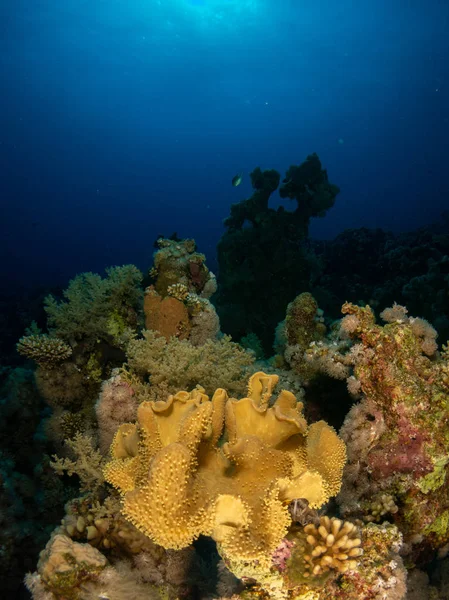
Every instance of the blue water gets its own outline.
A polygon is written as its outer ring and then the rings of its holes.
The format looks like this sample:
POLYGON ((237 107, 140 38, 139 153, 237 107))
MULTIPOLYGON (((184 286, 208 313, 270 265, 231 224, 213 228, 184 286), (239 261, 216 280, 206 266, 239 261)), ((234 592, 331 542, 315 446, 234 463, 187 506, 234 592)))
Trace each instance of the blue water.
POLYGON ((2 286, 65 283, 78 272, 131 262, 142 268, 150 266, 154 239, 160 234, 195 238, 213 266, 215 249, 231 204, 251 194, 248 172, 258 165, 283 172, 293 163, 299 164, 312 152, 317 152, 333 183, 342 189, 335 206, 325 217, 312 223, 311 235, 328 239, 348 227, 381 227, 398 231, 414 228, 438 218, 448 201, 449 131, 449 5, 448 1, 337 0, 2 0, 0 7, 0 170, 2 286), (245 174, 241 187, 232 188, 231 179, 238 172, 245 174))

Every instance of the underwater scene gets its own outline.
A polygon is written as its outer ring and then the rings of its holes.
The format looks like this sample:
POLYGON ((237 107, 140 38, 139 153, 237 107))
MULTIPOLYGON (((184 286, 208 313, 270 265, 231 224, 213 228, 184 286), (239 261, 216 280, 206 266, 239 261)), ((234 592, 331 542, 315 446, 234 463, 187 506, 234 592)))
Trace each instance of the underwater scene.
POLYGON ((449 2, 441 0, 63 0, 3 0, 0 9, 0 598, 7 600, 449 600, 449 2))

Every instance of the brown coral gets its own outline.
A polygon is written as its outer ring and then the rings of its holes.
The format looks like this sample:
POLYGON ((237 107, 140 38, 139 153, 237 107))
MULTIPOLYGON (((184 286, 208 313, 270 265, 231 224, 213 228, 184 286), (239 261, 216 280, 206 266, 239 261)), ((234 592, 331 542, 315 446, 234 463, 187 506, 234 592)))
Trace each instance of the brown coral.
POLYGON ((308 428, 302 414, 302 406, 290 392, 282 391, 270 409, 267 405, 278 377, 258 372, 250 378, 248 397, 241 400, 229 399, 224 389, 218 389, 211 400, 200 391, 180 392, 163 402, 143 402, 138 409, 138 425, 125 424, 120 427, 111 446, 113 460, 105 467, 105 478, 123 494, 123 513, 136 527, 165 548, 181 548, 188 545, 201 534, 213 537, 225 555, 234 559, 256 559, 271 556, 284 536, 291 520, 287 505, 293 498, 306 498, 311 507, 319 507, 338 491, 345 459, 345 446, 332 429, 323 422, 317 423, 308 428))
POLYGON ((183 302, 175 297, 169 296, 164 298, 157 293, 151 285, 146 291, 144 301, 145 325, 147 329, 156 331, 168 340, 172 336, 182 339, 186 339, 190 333, 191 326, 187 309, 183 302))

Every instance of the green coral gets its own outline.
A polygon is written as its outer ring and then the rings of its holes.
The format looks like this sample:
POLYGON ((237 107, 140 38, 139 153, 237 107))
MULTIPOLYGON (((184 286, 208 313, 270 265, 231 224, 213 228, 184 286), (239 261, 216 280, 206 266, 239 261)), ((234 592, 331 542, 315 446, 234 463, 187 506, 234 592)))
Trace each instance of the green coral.
POLYGON ((100 363, 95 353, 91 353, 87 362, 85 369, 86 369, 87 377, 92 381, 99 383, 102 381, 102 368, 100 363))
POLYGON ((449 529, 449 510, 445 510, 443 513, 436 517, 436 518, 429 526, 425 527, 424 532, 426 535, 433 534, 438 538, 446 540, 449 529))
POLYGON ((111 335, 110 330, 112 326, 114 333, 119 326, 137 328, 137 313, 141 308, 143 300, 143 293, 140 287, 142 274, 133 264, 105 269, 107 275, 104 279, 100 275, 89 272, 78 275, 70 282, 68 288, 63 292, 64 299, 59 301, 50 295, 45 300, 45 308, 48 318, 48 325, 52 332, 62 339, 70 342, 86 338, 93 338, 108 339, 111 335), (113 327, 110 320, 115 322, 113 327), (119 317, 122 322, 118 323, 119 317))
POLYGON ((216 387, 221 387, 225 389, 232 395, 242 394, 245 389, 245 382, 246 374, 254 362, 254 356, 232 341, 230 337, 224 336, 218 341, 208 340, 201 346, 195 346, 186 340, 182 340, 172 337, 169 341, 150 330, 143 332, 143 339, 132 340, 127 347, 128 365, 132 373, 151 383, 147 390, 153 395, 160 391, 162 400, 167 393, 174 393, 180 389, 189 390, 200 384, 209 393, 213 392, 216 387))
POLYGON ((439 488, 445 483, 446 479, 446 466, 449 461, 449 456, 445 456, 434 460, 435 467, 433 471, 422 478, 417 482, 417 485, 422 492, 426 494, 439 488))

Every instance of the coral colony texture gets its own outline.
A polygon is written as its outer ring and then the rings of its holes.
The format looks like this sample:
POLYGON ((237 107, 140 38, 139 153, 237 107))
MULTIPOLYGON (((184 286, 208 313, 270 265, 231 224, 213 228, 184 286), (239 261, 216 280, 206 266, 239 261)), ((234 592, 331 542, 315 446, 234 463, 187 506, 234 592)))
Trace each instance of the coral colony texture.
POLYGON ((449 417, 449 349, 437 343, 437 332, 430 323, 393 302, 377 315, 375 306, 355 301, 342 303, 340 318, 329 318, 317 298, 337 298, 341 291, 324 294, 325 269, 312 283, 313 255, 304 244, 310 217, 322 215, 332 206, 339 188, 330 184, 317 156, 312 154, 301 166, 289 168, 280 195, 297 200, 295 212, 268 209, 268 198, 281 182, 278 172, 254 170, 252 177, 254 196, 233 207, 219 248, 220 270, 218 281, 192 239, 158 239, 151 269, 145 276, 133 265, 109 268, 104 277, 89 272, 76 276, 61 297, 48 296, 45 301, 46 323, 31 323, 16 345, 24 366, 1 368, 0 520, 1 577, 3 597, 16 597, 17 581, 25 576, 25 586, 33 600, 213 600, 443 600, 449 598, 445 558, 449 548, 449 417))

